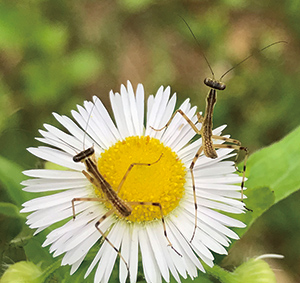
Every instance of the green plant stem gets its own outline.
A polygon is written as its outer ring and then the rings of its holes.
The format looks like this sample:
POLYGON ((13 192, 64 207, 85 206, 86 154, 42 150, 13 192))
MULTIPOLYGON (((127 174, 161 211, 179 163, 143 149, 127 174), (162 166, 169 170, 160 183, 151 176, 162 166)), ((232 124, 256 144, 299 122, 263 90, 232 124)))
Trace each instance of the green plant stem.
POLYGON ((61 260, 58 260, 56 261, 46 269, 45 270, 40 278, 41 280, 41 282, 45 282, 47 278, 49 278, 57 269, 61 267, 61 260))
POLYGON ((224 269, 217 265, 215 265, 211 268, 207 266, 205 268, 208 275, 212 276, 213 278, 217 279, 222 283, 238 283, 235 277, 228 271, 224 269))

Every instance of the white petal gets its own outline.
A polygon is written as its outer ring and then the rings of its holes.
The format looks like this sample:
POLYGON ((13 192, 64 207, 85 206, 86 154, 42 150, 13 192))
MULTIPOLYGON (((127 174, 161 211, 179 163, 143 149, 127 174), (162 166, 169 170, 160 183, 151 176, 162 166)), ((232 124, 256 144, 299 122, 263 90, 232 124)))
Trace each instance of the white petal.
POLYGON ((34 155, 42 159, 59 165, 68 168, 75 170, 81 171, 85 168, 83 164, 75 163, 72 158, 73 156, 64 152, 52 148, 46 147, 39 146, 41 147, 33 148, 28 148, 27 150, 34 155))
MULTIPOLYGON (((126 87, 123 85, 121 85, 121 91, 120 89, 121 95, 120 95, 122 107, 124 110, 124 117, 126 125, 126 126, 128 130, 127 136, 131 136, 135 135, 135 133, 132 114, 131 112, 130 99, 130 93, 128 89, 128 93, 126 87)), ((132 90, 132 87, 131 88, 132 90)), ((132 94, 133 96, 133 93, 132 94)))
MULTIPOLYGON (((194 131, 190 126, 191 125, 184 125, 181 130, 177 137, 177 139, 173 139, 175 140, 170 145, 172 149, 176 152, 180 150, 182 148, 194 137, 196 133, 194 131)), ((194 115, 196 108, 194 107, 189 111, 187 115, 191 116, 194 115)), ((195 121, 196 118, 194 117, 190 119, 193 121, 191 122, 195 121)))
MULTIPOLYGON (((75 137, 80 141, 85 142, 85 146, 90 147, 93 145, 94 145, 94 141, 88 136, 86 132, 81 129, 68 117, 63 115, 63 116, 58 115, 60 114, 53 113, 53 114, 57 121, 61 124, 75 137)), ((82 150, 85 149, 83 146, 82 150)))
MULTIPOLYGON (((107 128, 106 121, 103 121, 102 117, 97 113, 95 104, 85 102, 85 109, 82 107, 78 107, 79 113, 72 111, 72 115, 81 126, 84 130, 93 140, 93 145, 96 144, 102 148, 99 150, 105 149, 112 145, 115 140, 110 134, 111 133, 107 128)), ((84 149, 90 146, 86 144, 85 140, 86 134, 82 141, 84 149)))
POLYGON ((210 165, 205 168, 201 168, 201 170, 197 166, 196 169, 194 171, 194 175, 196 178, 205 177, 211 177, 220 175, 222 176, 226 174, 232 173, 236 171, 234 167, 234 162, 230 161, 223 161, 218 163, 210 165))
POLYGON ((170 100, 169 101, 170 91, 170 87, 168 87, 164 90, 163 91, 163 87, 161 87, 158 92, 158 96, 155 97, 155 101, 153 105, 151 114, 149 117, 150 121, 148 122, 147 120, 146 133, 153 137, 160 139, 163 133, 163 131, 156 131, 153 129, 156 129, 161 127, 158 125, 160 125, 164 126, 171 116, 176 102, 176 96, 173 95, 172 99, 170 100), (150 128, 150 126, 154 128, 150 128))
POLYGON ((73 189, 75 190, 70 190, 59 193, 33 199, 26 202, 22 205, 25 207, 22 211, 22 213, 32 211, 48 208, 59 204, 63 204, 65 203, 70 204, 73 198, 74 198, 85 193, 87 189, 73 189))
POLYGON ((118 130, 114 124, 108 112, 104 106, 101 101, 98 97, 94 96, 93 98, 96 106, 95 112, 97 112, 98 116, 101 116, 103 120, 106 130, 110 132, 111 133, 107 135, 111 138, 108 139, 115 142, 118 140, 120 140, 120 135, 118 130))
MULTIPOLYGON (((171 272, 173 276, 176 280, 178 282, 180 282, 180 278, 178 274, 175 264, 177 261, 179 265, 180 263, 180 257, 176 254, 174 252, 168 245, 168 243, 163 232, 159 232, 161 233, 156 233, 156 236, 159 242, 160 249, 161 249, 165 259, 167 263, 168 268, 171 272), (176 262, 174 262, 172 257, 176 258, 175 259, 175 261, 176 262)), ((159 223, 155 223, 156 226, 158 226, 158 228, 163 224, 159 223)))
MULTIPOLYGON (((91 206, 89 209, 82 212, 76 215, 76 218, 69 221, 61 227, 57 228, 49 233, 46 240, 43 244, 42 246, 44 247, 55 242, 60 241, 60 238, 64 235, 69 233, 70 235, 75 234, 78 232, 76 231, 81 231, 86 224, 94 220, 97 216, 96 211, 98 212, 99 211, 99 207, 94 204, 94 206, 91 206)), ((102 214, 101 212, 100 215, 102 214)))
POLYGON ((50 137, 49 134, 53 136, 51 137, 57 140, 62 144, 65 144, 70 145, 72 150, 76 149, 79 150, 82 148, 82 141, 77 139, 77 138, 62 131, 51 125, 45 124, 44 125, 45 129, 49 132, 41 131, 42 130, 39 131, 45 138, 50 137), (48 132, 48 136, 47 134, 48 132))
POLYGON ((99 261, 103 254, 103 250, 101 247, 100 249, 97 253, 88 269, 85 274, 84 277, 85 278, 89 275, 95 266, 99 261))
POLYGON ((75 264, 80 260, 85 257, 88 252, 94 244, 98 241, 100 237, 100 233, 94 229, 94 231, 92 234, 85 238, 85 240, 80 243, 76 248, 72 249, 66 253, 62 261, 62 264, 67 264, 71 265, 75 264))
POLYGON ((52 170, 47 169, 35 169, 31 170, 28 170, 21 172, 25 175, 31 177, 41 178, 50 179, 71 179, 69 180, 76 179, 82 179, 82 174, 81 172, 73 171, 52 170))
MULTIPOLYGON (((116 249, 117 248, 119 251, 124 231, 123 227, 121 225, 115 224, 117 225, 114 225, 108 236, 110 238, 109 239, 116 249)), ((104 261, 107 265, 106 271, 104 277, 104 282, 108 282, 115 263, 116 259, 118 255, 116 251, 111 249, 110 248, 110 252, 108 254, 108 259, 104 261)))
POLYGON ((129 130, 128 130, 125 118, 125 112, 124 114, 125 109, 123 107, 121 98, 120 94, 116 93, 114 94, 111 90, 110 95, 110 99, 113 112, 118 130, 119 130, 121 139, 125 139, 129 134, 129 130))
MULTIPOLYGON (((130 111, 129 111, 131 114, 131 120, 133 128, 132 135, 136 135, 138 136, 142 135, 143 131, 143 120, 139 118, 138 108, 140 105, 138 107, 134 93, 134 91, 130 82, 128 80, 127 82, 127 86, 129 97, 128 95, 129 103, 130 111)), ((143 107, 144 107, 144 105, 140 106, 143 107)))
MULTIPOLYGON (((160 233, 164 233, 162 228, 162 224, 159 226, 155 225, 147 225, 146 228, 150 244, 154 254, 155 260, 160 271, 165 281, 169 282, 169 274, 167 264, 165 258, 165 254, 163 254, 162 249, 160 246, 160 243, 157 238, 156 235, 160 233)), ((162 244, 166 246, 166 243, 162 244)))
POLYGON ((151 106, 148 106, 147 117, 146 128, 145 135, 148 135, 152 137, 156 137, 157 132, 151 128, 149 127, 157 128, 156 123, 159 120, 156 118, 159 114, 160 118, 162 114, 165 109, 166 105, 166 101, 163 97, 163 86, 161 86, 158 90, 154 98, 151 106))
MULTIPOLYGON (((108 243, 106 240, 102 245, 101 248, 103 251, 102 257, 100 259, 95 275, 94 282, 100 282, 100 281, 105 283, 108 282, 113 266, 117 256, 117 254, 113 249, 108 243)), ((108 237, 117 249, 119 249, 119 246, 116 246, 115 238, 117 237, 117 233, 109 233, 108 237)))
POLYGON ((115 138, 119 136, 117 130, 114 125, 105 108, 99 99, 94 98, 95 104, 90 103, 90 104, 86 103, 85 105, 87 112, 90 116, 87 117, 88 121, 87 120, 88 125, 87 128, 89 133, 93 131, 95 134, 96 138, 102 146, 104 148, 108 148, 112 145, 118 140, 115 138), (100 108, 105 113, 101 113, 98 108, 100 108))
MULTIPOLYGON (((149 118, 152 112, 153 105, 155 100, 154 99, 154 95, 149 95, 147 102, 147 108, 146 121, 149 121, 149 118)), ((149 126, 152 126, 150 123, 149 126)))
MULTIPOLYGON (((38 228, 40 226, 44 226, 48 225, 49 226, 55 223, 65 219, 69 217, 73 216, 71 204, 71 201, 68 205, 64 203, 64 204, 52 206, 52 207, 41 210, 34 212, 27 217, 27 219, 28 219, 26 223, 30 224, 30 227, 34 228, 38 228)), ((78 213, 86 209, 92 205, 86 202, 81 202, 83 203, 76 204, 75 209, 76 209, 76 213, 78 213)))
POLYGON ((68 180, 46 179, 30 179, 22 182, 21 184, 28 187, 23 188, 24 191, 31 192, 40 192, 53 191, 66 189, 71 190, 69 189, 86 188, 89 183, 86 179, 80 178, 82 179, 68 180))
POLYGON ((170 237, 170 241, 173 243, 177 243, 177 245, 181 248, 178 250, 182 255, 182 257, 184 261, 185 267, 185 268, 190 276, 192 278, 197 276, 197 271, 196 267, 202 271, 205 272, 203 267, 193 251, 191 246, 187 240, 181 235, 182 231, 178 226, 173 223, 173 221, 167 221, 167 224, 169 228, 171 233, 169 233, 170 237))
POLYGON ((138 264, 138 235, 140 228, 139 224, 133 223, 131 227, 131 232, 130 230, 131 238, 131 243, 130 260, 129 264, 130 274, 130 282, 136 282, 137 278, 138 264))
POLYGON ((81 231, 78 231, 78 234, 74 235, 66 241, 63 247, 62 246, 60 250, 57 249, 56 255, 58 255, 67 252, 64 257, 63 259, 63 263, 66 264, 72 264, 78 259, 75 259, 75 260, 71 258, 76 251, 80 250, 80 246, 85 245, 83 244, 89 241, 89 239, 95 238, 95 242, 100 238, 100 234, 95 227, 95 222, 91 223, 88 223, 86 226, 82 227, 81 231))
POLYGON ((161 282, 161 278, 159 270, 156 262, 154 256, 153 251, 149 242, 148 236, 147 235, 144 229, 140 229, 139 234, 139 240, 142 258, 143 267, 144 273, 145 278, 147 282, 161 282))
POLYGON ((144 106, 145 108, 144 101, 144 89, 142 84, 138 84, 136 92, 136 102, 138 114, 139 128, 138 132, 140 136, 141 134, 142 136, 144 129, 144 106))
POLYGON ((228 216, 218 212, 204 207, 200 207, 199 209, 201 212, 201 213, 205 214, 210 217, 227 226, 232 227, 242 228, 246 227, 246 225, 240 221, 228 216))
POLYGON ((106 147, 104 142, 99 137, 96 132, 96 127, 94 121, 89 117, 91 117, 87 110, 81 106, 77 106, 79 112, 72 110, 71 113, 74 118, 78 123, 84 131, 84 134, 82 138, 83 148, 84 149, 94 146, 98 149, 100 148, 100 150, 106 147), (92 139, 87 139, 88 135, 92 139))
MULTIPOLYGON (((123 232, 122 236, 123 238, 122 240, 121 253, 125 261, 126 261, 128 265, 130 261, 131 239, 129 228, 130 230, 129 225, 126 224, 128 223, 123 223, 123 221, 119 221, 118 225, 122 225, 123 232)), ((125 282, 128 275, 128 271, 125 264, 122 260, 120 260, 119 275, 120 282, 126 283, 125 282)))
MULTIPOLYGON (((225 174, 219 175, 221 174, 216 174, 216 177, 207 177, 205 178, 201 176, 199 179, 197 174, 195 178, 195 179, 198 185, 209 183, 220 184, 233 184, 240 183, 242 179, 242 177, 241 177, 236 174, 231 174, 223 175, 225 174)), ((198 170, 197 172, 199 172, 198 170)))
POLYGON ((77 270, 80 266, 85 257, 88 252, 88 250, 78 261, 73 264, 70 271, 70 275, 73 275, 77 270))
MULTIPOLYGON (((163 143, 171 147, 174 141, 176 141, 181 133, 182 128, 184 128, 187 124, 186 120, 178 113, 177 113, 170 124, 165 130, 161 140, 163 143)), ((189 99, 186 99, 179 108, 180 109, 185 113, 189 113, 190 107, 189 99)), ((192 130, 189 125, 188 129, 192 131, 192 130)), ((190 112, 188 115, 191 114, 190 112)), ((193 118, 191 117, 190 117, 188 118, 193 118)))

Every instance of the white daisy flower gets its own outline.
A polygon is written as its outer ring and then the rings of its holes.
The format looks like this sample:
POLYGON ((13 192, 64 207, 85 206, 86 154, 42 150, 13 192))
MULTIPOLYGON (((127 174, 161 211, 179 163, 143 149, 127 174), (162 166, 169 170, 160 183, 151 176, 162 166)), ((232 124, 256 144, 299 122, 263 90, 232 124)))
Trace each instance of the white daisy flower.
MULTIPOLYGON (((72 115, 77 124, 67 117, 54 113, 54 117, 68 130, 68 134, 48 124, 43 125, 47 131, 39 130, 43 137, 36 139, 51 146, 41 146, 37 148, 28 148, 29 152, 42 159, 65 167, 70 170, 54 170, 38 169, 25 171, 24 174, 33 178, 23 182, 25 191, 36 193, 47 192, 46 196, 35 198, 23 204, 22 213, 32 212, 27 218, 27 224, 38 233, 55 223, 65 220, 64 224, 48 234, 43 246, 50 246, 50 251, 54 257, 63 254, 62 265, 71 265, 71 275, 77 270, 92 247, 96 245, 100 247, 86 273, 86 277, 96 268, 94 282, 108 282, 117 258, 119 253, 119 282, 125 282, 128 276, 133 283, 137 281, 138 261, 141 256, 144 275, 147 282, 170 281, 170 274, 180 283, 180 276, 196 278, 198 270, 205 272, 202 263, 213 266, 213 252, 220 254, 227 254, 225 247, 229 247, 230 239, 238 239, 238 235, 228 227, 246 227, 243 223, 221 212, 239 214, 244 212, 244 206, 240 199, 240 187, 241 177, 235 174, 234 162, 224 160, 234 155, 231 149, 218 149, 218 158, 211 159, 201 155, 197 161, 194 170, 198 209, 197 229, 192 242, 190 242, 194 230, 195 216, 191 175, 188 169, 197 150, 201 145, 201 139, 189 143, 196 134, 181 115, 176 115, 169 126, 161 132, 153 129, 164 126, 174 111, 176 100, 175 94, 170 97, 170 87, 160 87, 155 96, 149 95, 146 114, 144 108, 144 89, 140 83, 135 92, 129 81, 126 87, 122 84, 120 93, 109 92, 115 124, 99 99, 95 96, 92 102, 84 101, 84 107, 78 106, 78 111, 72 111, 72 115), (113 213, 100 221, 99 230, 95 226, 103 216, 116 207, 106 201, 99 185, 92 184, 81 171, 88 171, 85 164, 73 162, 73 156, 87 148, 94 148, 97 169, 115 191, 132 163, 151 163, 151 166, 136 165, 128 174, 123 184, 119 189, 119 198, 128 204, 146 201, 145 205, 138 204, 132 205, 132 213, 125 218, 119 213, 113 213), (100 229, 105 235, 107 240, 99 242, 101 236, 100 229), (72 202, 74 198, 75 216, 73 220, 72 202), (162 214, 159 207, 148 203, 159 203, 162 209, 162 214), (86 201, 85 198, 97 198, 97 201, 86 201), (165 231, 162 219, 163 213, 165 231)), ((179 108, 196 124, 196 107, 192 107, 188 99, 179 108)), ((214 135, 220 135, 225 126, 213 130, 214 135)))

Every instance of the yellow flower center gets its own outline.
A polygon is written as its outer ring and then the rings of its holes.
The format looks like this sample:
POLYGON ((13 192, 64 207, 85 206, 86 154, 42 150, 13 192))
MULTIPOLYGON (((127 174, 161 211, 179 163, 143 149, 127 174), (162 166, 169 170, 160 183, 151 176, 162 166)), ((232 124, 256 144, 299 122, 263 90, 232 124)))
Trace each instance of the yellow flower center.
MULTIPOLYGON (((136 204, 136 202, 156 203, 160 203, 164 216, 166 216, 177 207, 185 192, 184 188, 186 171, 185 167, 178 157, 170 148, 165 146, 157 139, 146 136, 139 137, 134 136, 118 142, 102 153, 98 161, 98 169, 114 190, 116 191, 120 183, 132 163, 144 163, 133 166, 126 178, 118 193, 118 197, 124 201, 132 207, 132 211, 130 215, 126 217, 126 220, 136 222, 149 221, 161 218, 161 212, 159 206, 147 204, 147 205, 136 204), (142 164, 152 164, 149 166, 142 164)), ((102 192, 95 188, 97 195, 103 197, 102 192)), ((106 201, 107 208, 111 209, 112 205, 106 201)))

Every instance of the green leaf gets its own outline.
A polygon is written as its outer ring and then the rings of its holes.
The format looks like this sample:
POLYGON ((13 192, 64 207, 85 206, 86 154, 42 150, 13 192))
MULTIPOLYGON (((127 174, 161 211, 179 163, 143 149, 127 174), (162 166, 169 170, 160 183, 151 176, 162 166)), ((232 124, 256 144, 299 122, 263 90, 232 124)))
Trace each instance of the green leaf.
POLYGON ((33 263, 38 264, 41 262, 43 263, 43 267, 45 266, 49 266, 55 261, 58 259, 54 259, 52 255, 49 252, 49 247, 42 247, 42 243, 44 242, 49 231, 43 231, 40 233, 32 237, 31 235, 32 231, 33 230, 26 230, 23 236, 29 239, 24 248, 27 258, 29 258, 33 263))
MULTIPOLYGON (((20 232, 22 230, 23 222, 20 215, 19 210, 14 204, 1 202, 0 205, 0 240, 1 238, 0 245, 0 257, 3 266, 7 262, 11 263, 17 258, 15 257, 22 256, 22 252, 18 252, 21 250, 15 248, 11 246, 11 242, 20 232)), ((0 271, 0 277, 2 272, 0 271)))
POLYGON ((0 214, 4 215, 8 217, 18 218, 22 218, 22 216, 19 211, 19 208, 15 205, 11 203, 1 202, 0 203, 0 214))
POLYGON ((0 205, 0 232, 1 244, 0 246, 10 242, 17 234, 21 231, 22 227, 23 220, 18 208, 14 204, 1 202, 0 205))
POLYGON ((274 194, 275 198, 274 202, 276 203, 285 198, 300 188, 300 176, 299 172, 300 166, 300 149, 299 145, 300 135, 300 127, 299 127, 280 141, 253 154, 249 159, 247 165, 249 169, 249 179, 247 182, 247 186, 252 189, 262 187, 269 187, 274 194))
POLYGON ((20 183, 24 178, 22 171, 23 171, 21 167, 13 162, 1 156, 0 157, 0 181, 5 188, 7 193, 11 199, 14 203, 21 206, 21 204, 25 202, 27 200, 26 195, 22 190, 22 185, 21 187, 20 183))
POLYGON ((251 155, 247 163, 248 180, 246 184, 247 189, 246 194, 248 198, 246 202, 247 207, 253 210, 253 212, 249 212, 242 216, 241 220, 249 224, 253 223, 255 219, 273 205, 295 192, 300 188, 300 176, 299 172, 300 168, 300 151, 299 147, 300 133, 300 126, 280 141, 251 155))

